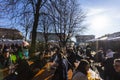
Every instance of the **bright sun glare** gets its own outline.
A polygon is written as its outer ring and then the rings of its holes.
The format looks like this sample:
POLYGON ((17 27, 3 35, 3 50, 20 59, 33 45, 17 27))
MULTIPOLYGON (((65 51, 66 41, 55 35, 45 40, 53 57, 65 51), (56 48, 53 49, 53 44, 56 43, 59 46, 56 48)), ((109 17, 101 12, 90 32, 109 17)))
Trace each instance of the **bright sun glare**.
POLYGON ((91 24, 91 26, 93 29, 98 31, 103 29, 108 26, 109 22, 109 20, 107 16, 97 16, 93 17, 90 24, 91 24))

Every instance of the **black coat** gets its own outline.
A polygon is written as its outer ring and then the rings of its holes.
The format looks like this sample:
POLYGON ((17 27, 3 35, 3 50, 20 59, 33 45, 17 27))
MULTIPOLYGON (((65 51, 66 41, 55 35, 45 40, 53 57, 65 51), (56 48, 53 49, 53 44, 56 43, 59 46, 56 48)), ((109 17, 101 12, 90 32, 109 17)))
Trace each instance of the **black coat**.
POLYGON ((15 71, 18 73, 17 78, 17 80, 32 80, 33 74, 32 70, 31 70, 27 61, 25 60, 20 60, 17 67, 15 71))
MULTIPOLYGON (((113 66, 114 58, 108 58, 104 63, 104 80, 108 80, 106 79, 113 80, 117 80, 115 78, 116 74, 115 70, 113 66)), ((119 78, 119 80, 120 80, 120 79, 119 78)))
POLYGON ((57 62, 58 65, 55 72, 53 78, 52 76, 52 80, 67 80, 67 76, 66 67, 64 63, 63 64, 63 60, 61 54, 57 54, 58 58, 56 62, 57 62))

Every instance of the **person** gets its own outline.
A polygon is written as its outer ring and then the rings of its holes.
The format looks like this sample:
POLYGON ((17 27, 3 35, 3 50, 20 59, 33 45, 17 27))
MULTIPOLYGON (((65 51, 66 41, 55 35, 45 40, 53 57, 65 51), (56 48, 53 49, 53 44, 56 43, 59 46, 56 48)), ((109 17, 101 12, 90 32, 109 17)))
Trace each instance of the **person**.
POLYGON ((120 58, 114 60, 114 64, 113 65, 116 72, 115 77, 114 75, 114 80, 120 80, 120 58))
POLYGON ((78 46, 77 47, 77 53, 79 56, 84 55, 84 51, 82 47, 78 46))
POLYGON ((84 52, 84 51, 82 47, 78 46, 77 47, 76 54, 76 58, 79 62, 82 58, 83 60, 84 52))
POLYGON ((10 52, 10 61, 9 70, 9 74, 13 73, 14 71, 15 66, 17 61, 17 58, 14 52, 10 52))
POLYGON ((72 69, 72 72, 74 70, 75 66, 74 62, 76 61, 76 55, 73 50, 72 48, 68 48, 67 51, 67 58, 69 62, 68 66, 68 70, 71 69, 72 69))
POLYGON ((112 58, 115 52, 114 52, 110 49, 108 49, 106 53, 106 59, 111 58, 112 58))
POLYGON ((26 59, 30 58, 29 57, 29 51, 26 45, 25 47, 24 45, 23 49, 23 53, 26 59))
POLYGON ((91 52, 92 50, 89 44, 88 46, 87 44, 86 49, 86 56, 90 58, 91 59, 93 59, 91 52))
POLYGON ((105 60, 104 52, 101 48, 94 56, 95 63, 96 62, 104 62, 105 60))
MULTIPOLYGON (((117 59, 120 58, 120 54, 116 52, 116 53, 113 54, 113 57, 109 58, 106 59, 104 63, 104 80, 117 80, 117 79, 114 78, 118 75, 114 68, 115 68, 115 65, 112 65, 115 64, 115 61, 113 61, 117 59)), ((119 79, 118 80, 119 80, 119 79)))
POLYGON ((8 48, 5 52, 4 50, 3 57, 4 57, 3 66, 5 68, 9 66, 10 64, 10 55, 9 50, 8 48))
POLYGON ((114 62, 114 67, 115 71, 120 73, 120 59, 115 59, 114 62))
POLYGON ((104 77, 103 74, 104 76, 104 71, 103 67, 104 67, 105 58, 104 54, 105 54, 102 48, 94 55, 94 59, 95 63, 99 64, 97 65, 95 65, 95 66, 99 72, 99 73, 102 79, 104 77))
POLYGON ((114 80, 114 77, 115 71, 113 66, 114 58, 109 56, 110 57, 105 60, 103 66, 104 64, 104 80, 114 80))
POLYGON ((32 79, 34 75, 33 71, 31 70, 29 65, 27 61, 28 60, 22 59, 23 60, 19 59, 18 62, 17 68, 15 70, 16 75, 17 73, 17 78, 15 79, 20 80, 32 80, 32 79))
POLYGON ((21 59, 25 58, 24 57, 22 46, 22 45, 19 44, 17 48, 16 55, 18 59, 20 58, 21 59))
POLYGON ((74 72, 73 73, 72 80, 88 80, 87 73, 90 67, 89 64, 90 63, 86 60, 81 60, 78 66, 74 72))
POLYGON ((63 58, 64 53, 63 55, 60 50, 61 49, 57 49, 55 59, 53 61, 55 67, 56 65, 56 69, 54 74, 52 78, 52 80, 68 80, 67 75, 67 60, 66 62, 65 58, 63 58))
POLYGON ((21 60, 20 58, 17 63, 19 64, 16 64, 16 68, 14 72, 15 73, 10 74, 3 79, 4 80, 32 80, 33 76, 34 78, 34 73, 33 72, 30 68, 28 62, 24 59, 21 60))

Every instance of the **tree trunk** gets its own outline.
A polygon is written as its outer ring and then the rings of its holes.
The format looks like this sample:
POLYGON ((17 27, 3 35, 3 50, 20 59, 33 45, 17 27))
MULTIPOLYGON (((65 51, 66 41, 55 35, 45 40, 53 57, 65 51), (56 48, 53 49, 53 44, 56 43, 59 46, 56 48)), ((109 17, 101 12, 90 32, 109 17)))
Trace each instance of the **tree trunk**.
POLYGON ((32 32, 32 39, 31 43, 30 56, 32 57, 34 55, 35 51, 36 47, 35 49, 36 41, 36 37, 37 33, 36 35, 37 31, 37 30, 39 19, 40 13, 39 15, 40 7, 42 0, 38 0, 38 3, 36 5, 36 10, 34 16, 34 20, 32 32))
POLYGON ((26 30, 25 37, 25 41, 27 41, 27 38, 28 30, 26 30))

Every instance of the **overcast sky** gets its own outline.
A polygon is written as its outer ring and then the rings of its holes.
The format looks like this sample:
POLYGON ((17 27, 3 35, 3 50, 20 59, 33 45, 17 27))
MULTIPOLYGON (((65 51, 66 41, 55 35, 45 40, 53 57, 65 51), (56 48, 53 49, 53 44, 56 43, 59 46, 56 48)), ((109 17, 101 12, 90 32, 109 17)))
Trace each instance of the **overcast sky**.
POLYGON ((120 0, 79 0, 82 8, 83 8, 84 12, 87 13, 86 21, 88 25, 88 30, 85 30, 87 31, 83 34, 93 34, 97 37, 99 37, 103 35, 111 33, 118 32, 120 31, 120 0))

